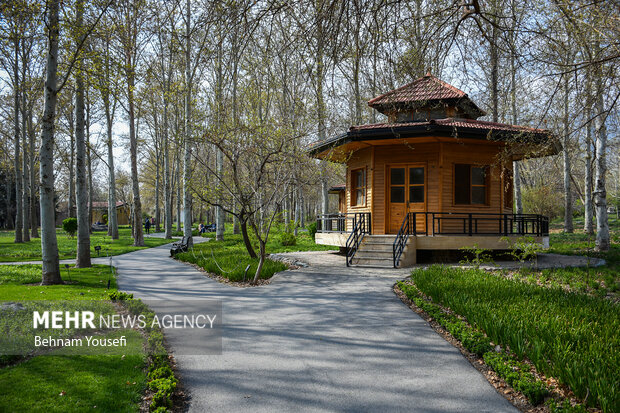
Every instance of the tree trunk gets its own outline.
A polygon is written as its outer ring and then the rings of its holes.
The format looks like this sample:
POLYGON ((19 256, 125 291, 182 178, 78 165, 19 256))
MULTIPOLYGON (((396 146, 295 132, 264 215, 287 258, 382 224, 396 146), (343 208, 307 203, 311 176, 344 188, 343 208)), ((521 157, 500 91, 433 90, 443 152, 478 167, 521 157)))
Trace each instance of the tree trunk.
POLYGON ((30 211, 31 233, 31 238, 39 238, 38 229, 38 212, 36 203, 35 168, 35 132, 33 122, 33 112, 31 107, 28 111, 28 121, 29 143, 30 148, 29 151, 29 172, 30 176, 29 180, 30 186, 30 211))
POLYGON ((118 226, 118 221, 116 205, 116 197, 115 174, 114 164, 113 143, 113 131, 112 133, 113 121, 108 98, 106 105, 105 106, 107 137, 107 149, 108 171, 108 181, 109 185, 108 192, 108 235, 110 235, 112 239, 119 239, 118 226))
POLYGON ((161 175, 160 171, 161 155, 159 150, 156 157, 156 174, 155 197, 155 232, 161 232, 161 221, 160 197, 161 189, 161 175))
POLYGON ((180 173, 180 169, 178 164, 176 167, 176 209, 176 229, 178 232, 182 231, 181 223, 182 219, 181 212, 181 194, 180 173))
MULTIPOLYGON (((26 105, 26 94, 25 90, 22 90, 21 101, 22 107, 21 105, 22 122, 21 126, 22 138, 22 176, 23 192, 22 196, 23 235, 23 242, 30 242, 30 228, 31 224, 30 207, 30 197, 31 187, 29 183, 29 178, 28 145, 28 136, 26 124, 26 114, 27 110, 26 105)), ((25 66, 25 62, 22 69, 22 79, 26 80, 25 66)))
MULTIPOLYGON (((514 52, 515 45, 513 40, 512 42, 511 53, 511 103, 512 121, 513 125, 518 125, 518 118, 516 94, 517 85, 516 84, 516 56, 514 52)), ((513 161, 513 177, 514 199, 514 209, 517 214, 522 214, 523 212, 521 188, 520 165, 518 161, 513 161)), ((513 16, 514 14, 514 1, 510 3, 513 8, 513 16)))
POLYGON ((191 0, 187 0, 186 5, 186 22, 185 79, 186 83, 185 104, 185 131, 184 148, 183 171, 183 215, 184 235, 188 241, 188 245, 193 245, 191 207, 192 200, 190 188, 191 164, 191 136, 192 132, 191 123, 191 64, 190 60, 191 56, 190 52, 191 42, 190 38, 191 18, 191 0))
MULTIPOLYGON (((223 125, 223 84, 222 61, 222 42, 221 37, 218 46, 216 69, 216 121, 219 129, 221 129, 223 125)), ((223 165, 223 152, 218 148, 216 148, 216 175, 218 180, 217 187, 217 191, 216 195, 218 204, 223 203, 222 194, 222 186, 221 181, 223 165)), ((216 240, 220 241, 224 239, 225 225, 225 212, 220 206, 216 206, 216 240)))
POLYGON ((569 233, 573 233, 572 195, 571 191, 570 172, 570 166, 569 147, 570 143, 569 138, 569 91, 568 76, 565 76, 564 83, 564 90, 563 143, 563 163, 564 185, 565 204, 564 225, 564 232, 569 233))
POLYGON ((93 204, 93 186, 92 165, 92 161, 90 141, 90 102, 87 94, 86 115, 86 122, 85 126, 86 136, 86 154, 87 164, 88 186, 88 222, 89 234, 92 234, 92 230, 93 204))
POLYGON ((593 164, 592 147, 593 143, 592 139, 592 124, 591 120, 592 112, 591 107, 592 103, 591 98, 591 80, 588 72, 588 77, 586 89, 587 96, 586 97, 586 118, 588 122, 586 129, 586 150, 584 186, 584 232, 590 235, 594 234, 593 215, 593 182, 592 178, 593 164))
POLYGON ((597 114, 595 124, 597 136, 596 143, 596 151, 597 155, 596 164, 596 171, 594 197, 594 202, 596 214, 596 223, 597 227, 596 242, 596 250, 601 251, 608 251, 610 247, 610 238, 608 222, 605 179, 607 169, 606 162, 606 156, 607 136, 605 123, 606 117, 604 110, 604 103, 603 99, 604 91, 602 78, 602 74, 599 72, 596 82, 596 110, 597 114))
POLYGON ((126 62, 127 68, 128 104, 129 132, 130 148, 131 170, 133 197, 133 220, 134 246, 144 246, 144 240, 142 226, 142 209, 139 188, 139 179, 137 165, 137 140, 135 126, 135 104, 134 100, 135 80, 135 66, 133 60, 131 51, 127 50, 126 62))
POLYGON ((23 242, 23 217, 22 194, 22 178, 20 156, 20 142, 21 138, 19 118, 20 106, 20 96, 19 91, 20 87, 19 78, 19 52, 20 42, 16 31, 14 42, 15 50, 14 74, 14 140, 15 148, 14 159, 15 181, 16 214, 15 219, 15 235, 14 242, 19 243, 23 242))
POLYGON ((260 277, 265 260, 266 256, 266 252, 265 243, 263 240, 259 240, 259 250, 260 252, 259 257, 259 261, 252 284, 256 285, 260 277))
MULTIPOLYGON (((83 65, 82 58, 78 57, 76 64, 76 70, 75 79, 76 83, 75 102, 75 117, 76 163, 76 188, 77 210, 78 229, 77 234, 77 247, 76 268, 91 267, 90 250, 90 226, 88 220, 88 194, 86 170, 85 115, 84 87, 83 74, 83 65)), ((76 26, 79 31, 82 25, 83 5, 79 0, 76 5, 76 26)))
POLYGON ((48 45, 49 49, 47 57, 44 108, 44 112, 42 120, 42 127, 40 157, 40 195, 42 259, 42 285, 58 284, 62 283, 59 266, 59 260, 55 224, 54 191, 54 162, 53 158, 54 142, 54 128, 56 112, 57 94, 57 73, 59 30, 59 0, 49 0, 48 5, 48 15, 47 24, 49 41, 48 45))
POLYGON ((168 103, 166 93, 164 93, 164 106, 163 119, 164 127, 163 136, 164 140, 163 145, 164 155, 164 204, 165 226, 165 239, 172 239, 172 204, 170 163, 169 159, 170 157, 169 151, 168 120, 168 103))
POLYGON ((75 172, 74 168, 75 162, 75 138, 74 133, 75 129, 74 124, 74 116, 72 112, 69 116, 70 154, 69 174, 69 183, 68 206, 68 217, 75 217, 75 194, 76 196, 75 187, 75 172))
POLYGON ((245 215, 244 211, 241 211, 239 217, 242 235, 245 247, 248 253, 251 258, 257 258, 257 254, 254 250, 248 235, 247 226, 247 218, 245 215))

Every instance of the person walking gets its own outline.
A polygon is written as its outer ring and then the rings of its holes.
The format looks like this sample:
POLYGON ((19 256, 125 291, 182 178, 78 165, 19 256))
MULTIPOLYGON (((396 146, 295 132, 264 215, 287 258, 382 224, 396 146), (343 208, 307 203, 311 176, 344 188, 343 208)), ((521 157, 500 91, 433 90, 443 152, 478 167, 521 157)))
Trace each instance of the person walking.
POLYGON ((146 234, 149 234, 150 232, 151 222, 149 218, 148 217, 145 221, 145 230, 146 234))

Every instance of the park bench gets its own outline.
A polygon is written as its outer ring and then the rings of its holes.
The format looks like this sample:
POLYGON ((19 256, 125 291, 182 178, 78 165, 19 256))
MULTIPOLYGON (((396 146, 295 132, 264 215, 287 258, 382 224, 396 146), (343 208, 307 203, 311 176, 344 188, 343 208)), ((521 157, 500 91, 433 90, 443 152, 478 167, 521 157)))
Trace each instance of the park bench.
POLYGON ((185 252, 192 246, 192 242, 189 240, 192 238, 184 237, 183 237, 181 241, 173 243, 170 250, 170 254, 173 258, 176 254, 180 253, 185 252))
POLYGON ((95 223, 91 225, 92 231, 106 231, 108 230, 108 226, 104 224, 99 224, 95 223))

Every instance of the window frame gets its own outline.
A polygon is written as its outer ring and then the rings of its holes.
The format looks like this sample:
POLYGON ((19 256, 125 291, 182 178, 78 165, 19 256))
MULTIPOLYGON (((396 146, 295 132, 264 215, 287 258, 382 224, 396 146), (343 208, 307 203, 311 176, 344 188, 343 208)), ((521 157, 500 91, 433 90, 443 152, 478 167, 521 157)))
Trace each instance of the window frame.
POLYGON ((453 184, 452 193, 452 200, 453 206, 465 206, 490 207, 490 192, 491 182, 490 175, 491 169, 489 165, 472 164, 462 163, 454 163, 452 170, 452 180, 453 184), (457 203, 456 199, 457 199, 456 193, 457 189, 456 180, 456 172, 457 166, 467 166, 469 169, 469 203, 457 203), (485 181, 484 185, 473 185, 473 174, 472 172, 473 168, 483 168, 485 172, 485 181), (481 187, 485 189, 485 199, 484 203, 473 203, 473 187, 481 187))
POLYGON ((366 207, 367 203, 367 189, 368 185, 367 178, 367 167, 365 166, 360 168, 351 169, 350 174, 351 179, 350 206, 354 208, 361 208, 366 207), (364 186, 357 186, 357 173, 360 172, 363 174, 363 178, 364 186), (363 202, 360 204, 357 203, 357 194, 358 190, 363 190, 363 202))

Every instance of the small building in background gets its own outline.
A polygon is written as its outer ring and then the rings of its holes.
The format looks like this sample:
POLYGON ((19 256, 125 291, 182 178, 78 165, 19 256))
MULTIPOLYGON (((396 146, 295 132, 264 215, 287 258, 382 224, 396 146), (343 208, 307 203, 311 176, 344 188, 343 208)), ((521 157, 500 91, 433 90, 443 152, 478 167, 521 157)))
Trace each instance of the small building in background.
MULTIPOLYGON (((98 222, 107 224, 108 222, 107 218, 108 212, 108 201, 98 201, 93 203, 91 225, 98 222)), ((116 202, 117 217, 118 225, 129 225, 130 209, 126 203, 121 201, 116 202)))
POLYGON ((312 144, 310 154, 317 158, 347 164, 345 189, 332 188, 331 192, 341 194, 339 213, 317 217, 316 243, 347 248, 347 264, 390 266, 396 267, 416 263, 418 252, 448 250, 477 246, 485 249, 506 250, 520 237, 527 236, 537 243, 548 246, 548 218, 540 215, 513 213, 513 161, 556 154, 561 149, 548 130, 477 120, 486 114, 463 91, 428 74, 410 83, 370 100, 367 104, 387 116, 386 123, 352 126, 347 133, 312 144))

